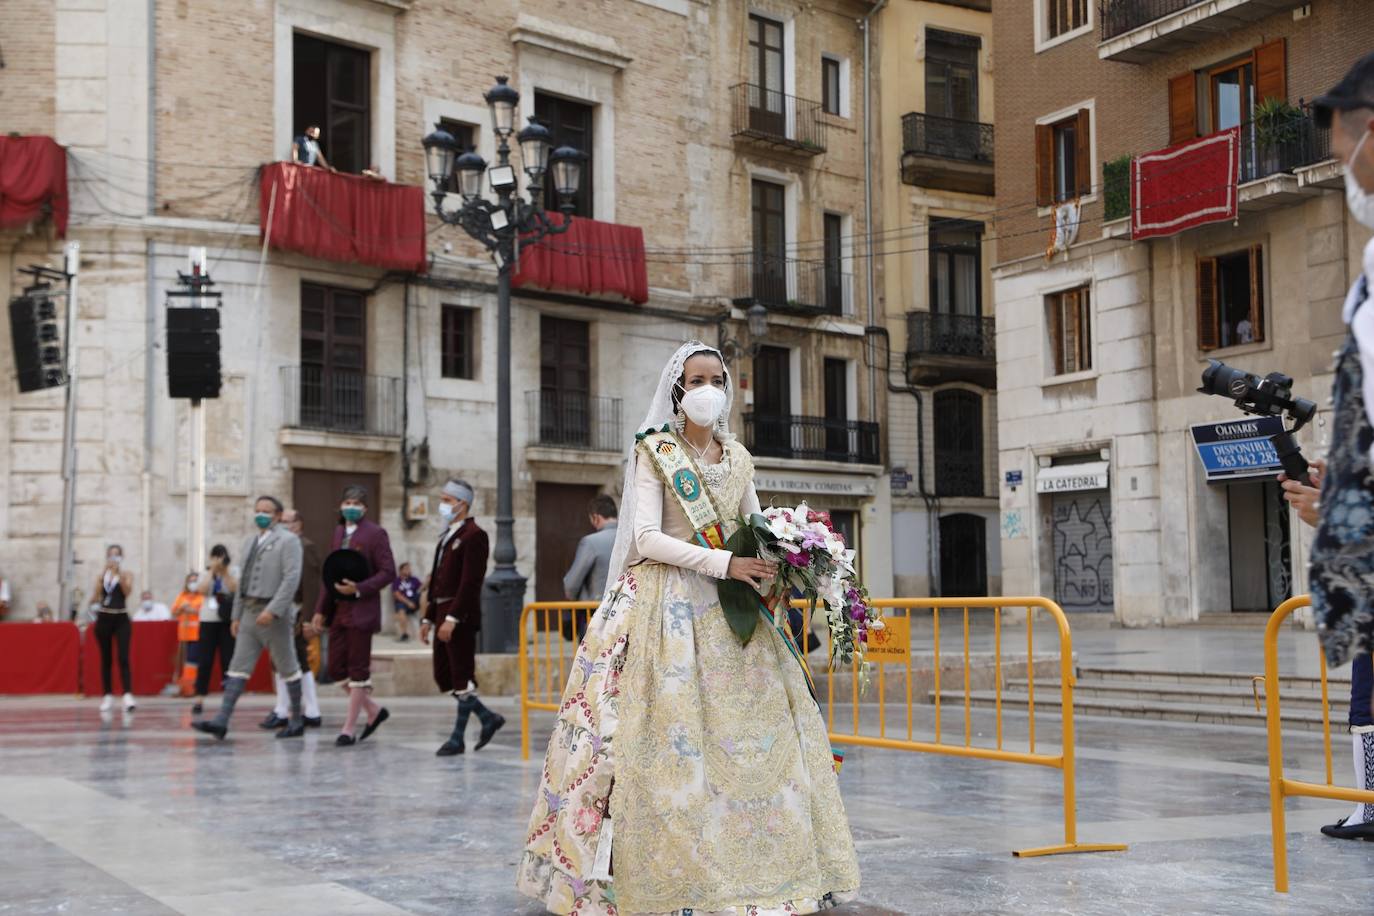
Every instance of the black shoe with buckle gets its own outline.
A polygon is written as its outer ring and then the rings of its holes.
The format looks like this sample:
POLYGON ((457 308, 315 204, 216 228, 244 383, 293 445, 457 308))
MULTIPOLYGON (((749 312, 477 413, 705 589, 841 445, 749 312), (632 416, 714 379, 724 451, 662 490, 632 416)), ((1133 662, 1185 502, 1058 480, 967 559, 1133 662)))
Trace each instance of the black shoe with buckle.
POLYGON ((259 728, 266 730, 272 730, 280 728, 288 724, 288 720, 279 716, 273 711, 259 724, 259 728))
POLYGON ((1347 826, 1348 818, 1343 818, 1334 825, 1329 825, 1321 827, 1321 833, 1326 836, 1341 839, 1362 839, 1366 841, 1374 842, 1374 823, 1368 822, 1347 826))
POLYGON ((309 716, 303 718, 304 725, 308 728, 319 728, 322 724, 322 717, 307 717, 309 716))
POLYGON ((288 722, 287 726, 278 732, 275 737, 279 739, 300 737, 304 735, 305 731, 305 727, 303 723, 292 727, 288 722))
POLYGON ((357 743, 353 736, 344 734, 341 734, 336 737, 335 745, 339 747, 344 747, 351 746, 357 743))

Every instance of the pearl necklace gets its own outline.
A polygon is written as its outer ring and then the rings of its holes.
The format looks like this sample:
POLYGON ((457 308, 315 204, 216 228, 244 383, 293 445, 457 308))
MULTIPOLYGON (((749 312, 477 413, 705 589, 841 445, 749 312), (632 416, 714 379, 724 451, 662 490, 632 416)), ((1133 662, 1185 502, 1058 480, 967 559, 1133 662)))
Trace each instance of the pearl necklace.
POLYGON ((697 456, 698 460, 704 460, 705 456, 709 451, 715 440, 713 435, 708 440, 708 444, 702 449, 698 449, 692 441, 683 432, 682 437, 683 441, 687 443, 692 450, 697 456))

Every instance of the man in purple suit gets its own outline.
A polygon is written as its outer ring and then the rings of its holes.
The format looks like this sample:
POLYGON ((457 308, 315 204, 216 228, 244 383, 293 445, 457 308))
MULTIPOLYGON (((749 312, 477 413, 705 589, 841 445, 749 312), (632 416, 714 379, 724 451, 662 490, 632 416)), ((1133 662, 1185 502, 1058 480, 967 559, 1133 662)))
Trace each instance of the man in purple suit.
POLYGON ((316 632, 328 627, 328 665, 330 678, 344 685, 349 694, 348 714, 336 746, 349 746, 366 739, 389 717, 389 711, 371 699, 370 660, 372 635, 380 631, 382 618, 380 595, 395 579, 396 571, 387 533, 383 528, 366 518, 368 493, 365 487, 354 485, 344 488, 340 511, 341 521, 333 535, 331 551, 352 550, 366 559, 367 576, 358 582, 345 578, 321 590, 312 623, 316 632), (354 735, 359 715, 366 711, 366 723, 361 735, 355 739, 354 735))

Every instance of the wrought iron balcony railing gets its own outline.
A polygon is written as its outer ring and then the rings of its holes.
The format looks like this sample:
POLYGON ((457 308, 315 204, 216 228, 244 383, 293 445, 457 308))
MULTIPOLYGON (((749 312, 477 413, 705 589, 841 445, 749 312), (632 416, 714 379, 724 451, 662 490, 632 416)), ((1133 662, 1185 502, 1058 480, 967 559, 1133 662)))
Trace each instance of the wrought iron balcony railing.
POLYGON ((402 379, 370 375, 357 371, 315 366, 284 366, 280 371, 283 423, 287 427, 392 437, 402 435, 402 379))
POLYGON ((961 120, 919 113, 907 113, 902 119, 903 153, 979 163, 992 163, 994 151, 994 129, 992 124, 961 120))
POLYGON ((734 299, 738 302, 746 300, 756 301, 772 310, 803 315, 829 314, 844 315, 853 313, 853 276, 842 273, 838 262, 800 260, 763 254, 756 254, 735 263, 734 299))
POLYGON ((809 154, 819 154, 826 150, 827 132, 820 102, 802 99, 753 84, 741 83, 732 87, 732 135, 809 154))
POLYGON ((1166 16, 1200 4, 1205 0, 1100 0, 1099 13, 1101 24, 1101 40, 1106 41, 1166 16))
POLYGON ((924 356, 951 356, 990 361, 995 360, 995 320, 990 317, 921 311, 914 311, 907 314, 908 336, 908 358, 917 358, 924 356))
POLYGON ((539 390, 526 392, 529 423, 529 444, 538 446, 597 451, 619 451, 626 445, 622 440, 622 402, 620 398, 597 397, 582 393, 557 390, 539 390))
POLYGON ((843 420, 824 417, 746 413, 744 417, 746 446, 755 456, 810 460, 823 460, 865 464, 879 464, 879 426, 876 422, 843 420))
POLYGON ((937 446, 935 450, 935 495, 941 497, 983 497, 985 486, 982 449, 947 449, 937 446))
POLYGON ((1241 184, 1321 162, 1330 158, 1330 132, 1317 127, 1308 109, 1294 109, 1290 116, 1276 116, 1263 121, 1254 120, 1240 126, 1241 184))

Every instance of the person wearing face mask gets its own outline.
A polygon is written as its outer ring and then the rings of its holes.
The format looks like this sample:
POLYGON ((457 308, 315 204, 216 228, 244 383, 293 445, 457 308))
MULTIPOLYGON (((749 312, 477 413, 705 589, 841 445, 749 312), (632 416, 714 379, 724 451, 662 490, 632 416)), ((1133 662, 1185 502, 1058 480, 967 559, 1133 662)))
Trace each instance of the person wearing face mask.
POLYGON ((602 599, 575 654, 549 743, 517 873, 517 888, 553 913, 812 913, 844 902, 859 889, 859 866, 839 791, 827 728, 789 636, 761 610, 756 632, 741 642, 721 609, 719 583, 729 578, 757 588, 777 573, 774 564, 727 549, 741 518, 760 511, 751 454, 728 431, 732 384, 720 351, 693 340, 679 348, 664 368, 646 416, 628 453, 617 538, 602 599))
POLYGON ((141 595, 139 606, 132 616, 132 622, 151 622, 168 621, 173 619, 172 613, 166 604, 154 600, 152 591, 145 590, 141 595))
MULTIPOLYGON (((321 727, 322 723, 315 677, 311 669, 309 654, 309 642, 316 634, 305 608, 313 609, 320 585, 322 564, 317 546, 304 533, 304 522, 298 510, 288 509, 283 514, 283 524, 299 538, 302 546, 302 576, 293 603, 296 620, 294 631, 294 644, 301 673, 304 721, 307 728, 321 727), (304 604, 307 593, 312 601, 308 604, 304 604)), ((290 697, 284 678, 280 673, 274 672, 277 700, 273 709, 258 726, 265 730, 274 730, 288 724, 290 697)))
POLYGON ((370 662, 372 635, 382 630, 381 592, 390 586, 397 574, 386 530, 366 517, 368 497, 367 488, 353 484, 344 489, 340 509, 340 522, 333 535, 330 555, 325 559, 324 574, 327 583, 331 578, 331 566, 345 560, 359 565, 358 578, 344 576, 321 589, 312 622, 314 631, 328 627, 328 666, 331 679, 344 685, 349 697, 348 713, 335 745, 350 746, 371 736, 389 717, 389 711, 371 698, 370 662), (358 720, 365 713, 363 732, 355 737, 358 720))
POLYGON ((277 738, 301 737, 305 729, 302 717, 300 673, 292 640, 294 614, 292 601, 301 575, 302 558, 300 540, 281 523, 282 503, 273 496, 261 496, 255 503, 254 523, 258 532, 248 536, 241 550, 245 560, 231 614, 230 632, 236 639, 233 655, 223 681, 222 706, 214 719, 192 722, 192 728, 223 740, 234 709, 263 651, 269 651, 274 667, 286 677, 291 700, 290 719, 287 726, 276 734, 277 738))
MULTIPOLYGON (((1318 463, 1313 476, 1321 491, 1284 479, 1285 498, 1297 507, 1301 518, 1318 528, 1310 554, 1309 584, 1320 639, 1330 667, 1352 662, 1352 693, 1349 722, 1357 788, 1374 788, 1374 718, 1370 718, 1374 676, 1370 654, 1374 647, 1374 538, 1364 520, 1374 513, 1374 306, 1374 238, 1363 247, 1362 270, 1344 302, 1343 317, 1350 329, 1335 368, 1331 443, 1324 466, 1318 463)), ((1317 127, 1330 128, 1332 154, 1344 163, 1346 200, 1353 220, 1374 231, 1374 58, 1373 52, 1358 60, 1330 92, 1312 101, 1317 127)), ((1321 830, 1334 838, 1374 840, 1374 805, 1357 804, 1349 816, 1321 830)))
POLYGON ((129 654, 131 624, 127 603, 133 584, 132 574, 122 568, 123 558, 122 548, 116 544, 107 548, 107 558, 95 591, 99 601, 96 612, 95 635, 100 649, 103 696, 100 711, 110 712, 115 705, 112 683, 112 664, 114 651, 117 644, 121 679, 124 690, 123 699, 124 708, 130 712, 135 708, 129 654))
POLYGON ((216 655, 220 658, 221 685, 230 668, 235 642, 231 630, 234 598, 238 590, 238 582, 231 565, 231 556, 223 544, 216 544, 211 550, 205 573, 198 577, 196 589, 202 599, 199 608, 198 640, 196 650, 197 664, 192 715, 201 715, 204 701, 209 692, 216 655))
POLYGON ((438 541, 426 589, 425 605, 420 634, 422 642, 429 645, 431 631, 437 631, 433 651, 433 675, 440 691, 451 695, 458 703, 456 724, 448 739, 436 752, 436 756, 453 756, 465 753, 465 734, 470 717, 475 713, 482 727, 475 749, 484 748, 505 722, 503 717, 487 708, 479 699, 475 660, 477 637, 481 622, 481 596, 489 552, 489 537, 470 516, 474 496, 473 489, 465 480, 449 479, 440 492, 439 513, 446 526, 438 541))

